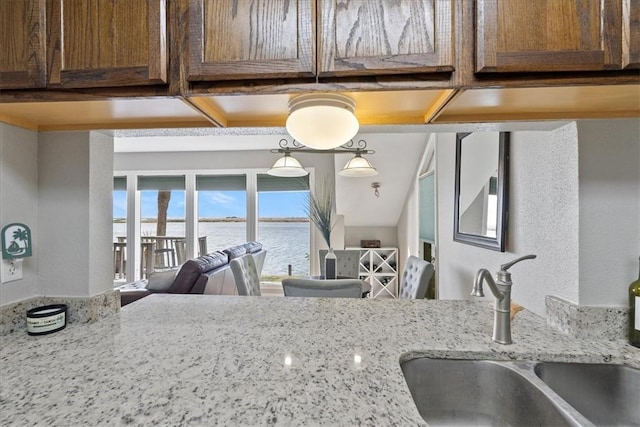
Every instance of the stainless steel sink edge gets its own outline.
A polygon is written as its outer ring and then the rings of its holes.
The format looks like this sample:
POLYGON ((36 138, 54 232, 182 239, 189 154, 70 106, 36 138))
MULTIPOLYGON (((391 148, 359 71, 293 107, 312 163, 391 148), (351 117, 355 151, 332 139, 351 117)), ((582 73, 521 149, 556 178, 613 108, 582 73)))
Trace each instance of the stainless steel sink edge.
POLYGON ((459 358, 453 357, 424 356, 424 353, 416 352, 408 352, 402 354, 399 359, 400 365, 409 361, 422 358, 431 359, 455 360, 480 361, 500 365, 510 370, 523 377, 549 399, 553 406, 560 411, 570 425, 578 427, 591 427, 595 425, 557 394, 536 375, 534 370, 539 361, 520 361, 494 360, 486 358, 471 358, 463 357, 459 358))
POLYGON ((551 400, 552 404, 559 410, 566 415, 568 421, 575 426, 595 426, 595 425, 554 391, 535 374, 535 366, 540 362, 522 361, 514 361, 512 362, 496 362, 504 365, 514 370, 524 377, 551 400))

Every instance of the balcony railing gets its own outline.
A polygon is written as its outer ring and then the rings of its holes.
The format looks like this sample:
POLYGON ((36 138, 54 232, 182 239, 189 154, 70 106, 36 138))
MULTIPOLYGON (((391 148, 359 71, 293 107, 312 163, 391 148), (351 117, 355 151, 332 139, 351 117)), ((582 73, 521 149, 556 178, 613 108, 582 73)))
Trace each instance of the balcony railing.
MULTIPOLYGON (((179 266, 187 260, 186 253, 186 237, 160 236, 141 236, 141 263, 140 267, 141 277, 145 278, 155 270, 166 269, 179 266)), ((114 280, 119 280, 126 279, 125 271, 127 258, 126 253, 126 237, 121 236, 113 243, 114 273, 114 280)), ((207 253, 207 236, 198 238, 198 256, 203 255, 207 253)))

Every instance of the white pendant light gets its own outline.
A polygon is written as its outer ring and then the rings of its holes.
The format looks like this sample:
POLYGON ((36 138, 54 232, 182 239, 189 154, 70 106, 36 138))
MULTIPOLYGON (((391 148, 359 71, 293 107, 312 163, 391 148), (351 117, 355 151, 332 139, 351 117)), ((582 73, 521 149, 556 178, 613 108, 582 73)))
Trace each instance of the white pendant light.
POLYGON ((377 170, 364 158, 363 159, 358 151, 353 158, 347 162, 343 169, 339 173, 339 175, 347 177, 361 177, 374 176, 378 174, 377 170))
POLYGON ((283 157, 279 158, 274 164, 267 174, 274 176, 285 177, 298 177, 305 176, 309 174, 309 172, 305 170, 297 159, 291 157, 290 153, 285 152, 283 157))
POLYGON ((303 94, 293 98, 288 102, 289 114, 286 123, 286 128, 289 134, 300 143, 310 148, 321 150, 331 149, 341 146, 353 138, 359 130, 359 123, 354 114, 355 108, 355 102, 347 96, 338 94, 303 94))

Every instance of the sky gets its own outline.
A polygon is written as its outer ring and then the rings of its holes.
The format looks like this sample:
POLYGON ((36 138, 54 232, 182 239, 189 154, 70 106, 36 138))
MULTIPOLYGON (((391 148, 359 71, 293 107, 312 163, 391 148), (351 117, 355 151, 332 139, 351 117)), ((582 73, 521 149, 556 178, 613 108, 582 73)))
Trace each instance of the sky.
MULTIPOLYGON (((213 217, 217 218, 232 217, 241 217, 246 218, 246 191, 199 191, 198 195, 199 199, 199 217, 213 217)), ((307 217, 303 205, 306 199, 305 192, 292 192, 259 192, 258 207, 259 217, 307 217)), ((141 191, 141 214, 143 218, 150 218, 157 217, 157 191, 141 191)), ((168 213, 168 218, 185 218, 185 191, 172 191, 168 213)), ((114 191, 113 218, 124 218, 126 214, 126 191, 114 191)))

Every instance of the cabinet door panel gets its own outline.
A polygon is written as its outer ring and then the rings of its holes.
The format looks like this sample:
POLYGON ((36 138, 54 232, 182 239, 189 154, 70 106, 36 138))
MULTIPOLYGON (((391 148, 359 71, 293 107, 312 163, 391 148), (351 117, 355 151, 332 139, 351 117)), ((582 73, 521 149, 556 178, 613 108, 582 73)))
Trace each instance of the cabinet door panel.
POLYGON ((409 0, 405 1, 389 0, 321 0, 320 65, 319 75, 338 76, 453 71, 452 2, 448 0, 409 0))
POLYGON ((636 69, 640 68, 640 3, 636 0, 624 0, 623 5, 623 67, 626 69, 636 69))
POLYGON ((39 88, 45 86, 46 71, 45 32, 45 2, 41 0, 0 0, 0 88, 5 89, 30 88, 39 88))
POLYGON ((478 0, 476 14, 477 33, 476 44, 476 72, 580 71, 621 69, 621 38, 622 34, 621 9, 621 0, 537 0, 533 1, 511 0, 478 0))
POLYGON ((189 58, 189 80, 225 80, 259 78, 298 77, 315 75, 315 0, 190 0, 189 5, 189 58))
POLYGON ((48 86, 73 88, 90 87, 145 85, 166 83, 167 64, 166 55, 166 21, 164 0, 52 0, 49 7, 50 71, 48 86))

